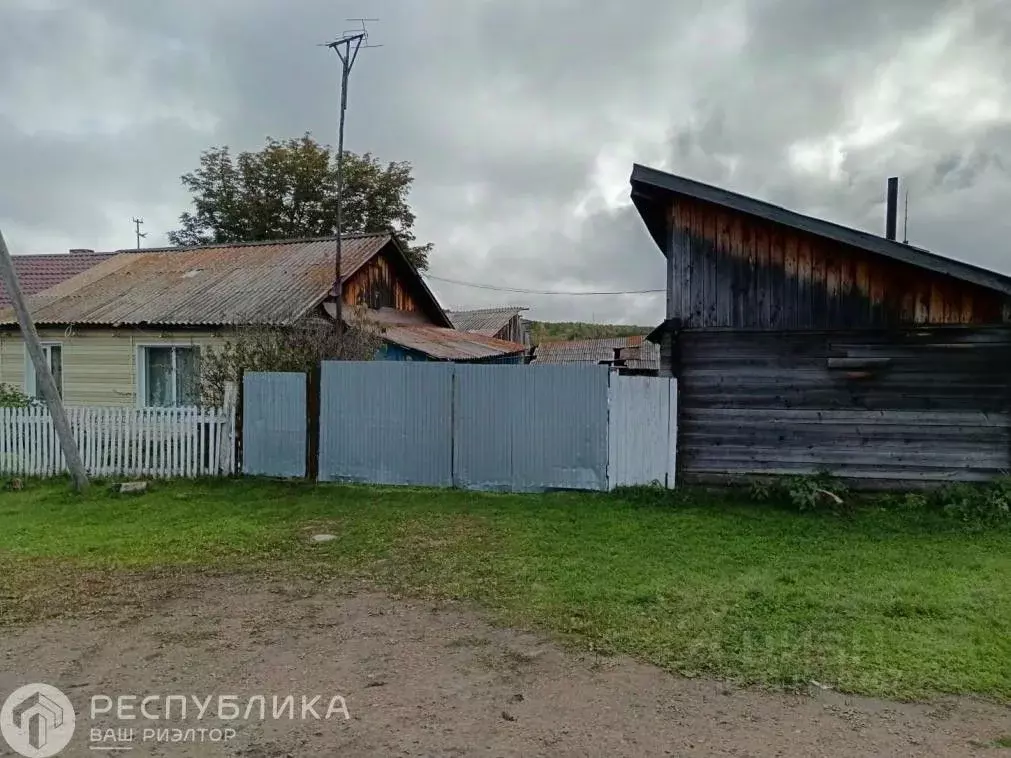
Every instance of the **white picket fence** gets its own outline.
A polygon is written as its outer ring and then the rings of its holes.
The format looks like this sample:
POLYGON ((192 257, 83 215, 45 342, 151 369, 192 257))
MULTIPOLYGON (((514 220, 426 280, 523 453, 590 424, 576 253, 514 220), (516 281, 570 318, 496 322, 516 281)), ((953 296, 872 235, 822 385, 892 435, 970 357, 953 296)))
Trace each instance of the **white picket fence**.
MULTIPOLYGON (((234 473, 234 411, 188 408, 142 408, 72 407, 67 409, 70 424, 89 475, 100 477, 129 476, 158 477, 193 477, 227 475, 234 473)), ((0 408, 0 473, 24 476, 53 476, 67 471, 64 457, 48 410, 44 406, 22 409, 0 408)))

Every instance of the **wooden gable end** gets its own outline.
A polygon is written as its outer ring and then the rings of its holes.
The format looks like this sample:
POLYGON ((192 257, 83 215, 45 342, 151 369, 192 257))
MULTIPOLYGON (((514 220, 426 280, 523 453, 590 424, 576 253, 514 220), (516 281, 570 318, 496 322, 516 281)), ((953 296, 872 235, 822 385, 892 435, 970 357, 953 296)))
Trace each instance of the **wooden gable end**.
POLYGON ((668 253, 668 317, 681 319, 686 328, 730 327, 763 329, 888 327, 905 324, 925 325, 1001 323, 1006 297, 993 290, 792 228, 693 198, 678 197, 670 209, 671 231, 668 253))
POLYGON ((343 289, 344 304, 352 306, 363 306, 374 311, 389 309, 416 316, 415 321, 441 326, 450 326, 449 322, 440 305, 425 285, 417 271, 406 262, 397 248, 392 244, 387 246, 344 280, 343 289))

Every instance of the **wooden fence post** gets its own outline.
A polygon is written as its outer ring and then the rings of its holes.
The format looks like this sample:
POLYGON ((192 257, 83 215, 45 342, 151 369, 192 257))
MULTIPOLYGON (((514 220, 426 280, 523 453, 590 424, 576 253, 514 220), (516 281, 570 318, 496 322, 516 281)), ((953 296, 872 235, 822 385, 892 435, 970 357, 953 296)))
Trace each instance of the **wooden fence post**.
POLYGON ((234 464, 234 473, 241 475, 243 471, 243 435, 244 413, 244 380, 245 370, 240 370, 237 386, 235 412, 234 416, 235 422, 233 458, 234 464))
POLYGON ((238 433, 236 432, 239 415, 238 409, 241 405, 241 382, 237 385, 233 382, 226 382, 224 386, 222 414, 224 414, 224 421, 219 445, 217 449, 218 457, 216 464, 218 473, 225 475, 237 472, 230 471, 230 459, 234 459, 234 453, 236 445, 233 441, 233 433, 238 439, 238 433))
POLYGON ((320 413, 321 369, 320 364, 316 364, 306 373, 306 478, 313 482, 317 481, 319 470, 320 413))

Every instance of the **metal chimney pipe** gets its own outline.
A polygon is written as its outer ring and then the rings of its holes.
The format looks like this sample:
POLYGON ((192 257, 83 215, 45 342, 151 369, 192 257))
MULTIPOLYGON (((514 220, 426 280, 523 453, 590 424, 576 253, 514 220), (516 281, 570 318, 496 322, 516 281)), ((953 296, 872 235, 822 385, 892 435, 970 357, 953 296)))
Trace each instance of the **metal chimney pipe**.
POLYGON ((887 184, 886 223, 886 238, 890 240, 895 240, 897 232, 897 214, 899 177, 889 177, 887 184))

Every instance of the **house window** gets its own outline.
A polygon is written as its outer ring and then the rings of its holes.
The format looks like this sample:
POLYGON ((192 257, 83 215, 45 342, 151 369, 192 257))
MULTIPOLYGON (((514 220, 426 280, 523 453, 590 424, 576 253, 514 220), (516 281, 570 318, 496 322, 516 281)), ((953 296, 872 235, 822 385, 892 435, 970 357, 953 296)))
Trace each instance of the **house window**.
POLYGON ((142 393, 143 405, 150 407, 168 407, 195 406, 199 404, 199 348, 195 347, 153 346, 142 348, 142 393))
MULTIPOLYGON (((62 346, 56 342, 42 345, 43 354, 53 376, 59 395, 63 397, 63 379, 62 346)), ((33 398, 42 399, 41 382, 38 381, 34 365, 26 349, 25 391, 28 396, 33 398)))

